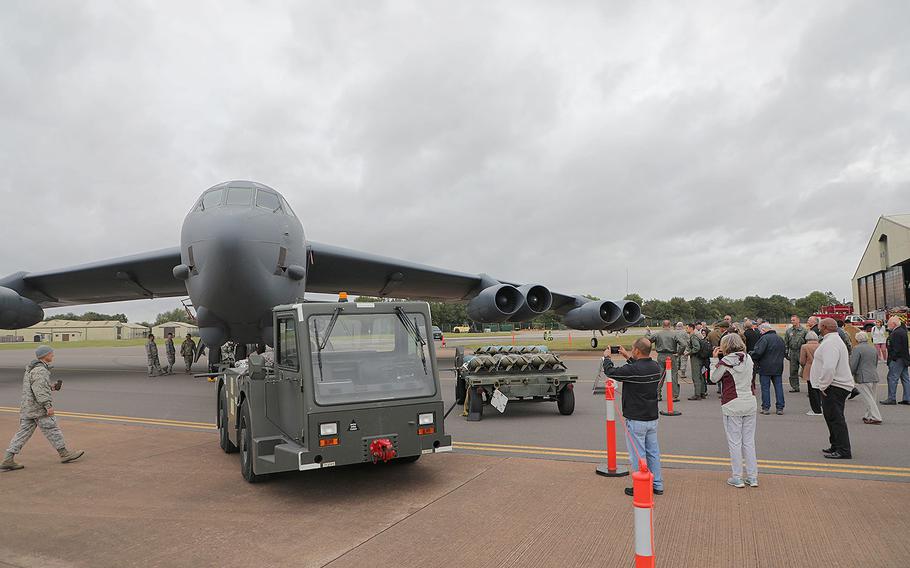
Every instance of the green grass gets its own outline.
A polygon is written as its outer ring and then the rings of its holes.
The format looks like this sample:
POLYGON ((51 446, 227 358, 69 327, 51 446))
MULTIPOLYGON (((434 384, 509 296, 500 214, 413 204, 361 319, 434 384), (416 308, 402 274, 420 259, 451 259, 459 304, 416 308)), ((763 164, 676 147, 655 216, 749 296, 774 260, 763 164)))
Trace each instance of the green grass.
MULTIPOLYGON (((626 334, 618 337, 610 335, 597 336, 599 347, 593 350, 590 345, 591 335, 584 335, 573 337, 570 345, 568 338, 559 338, 552 341, 516 339, 515 345, 545 345, 552 351, 577 351, 602 352, 607 346, 620 345, 630 350, 633 342, 643 335, 633 334, 626 334)), ((466 350, 494 344, 511 345, 511 340, 502 342, 484 341, 472 342, 464 344, 458 342, 457 346, 464 346, 466 350)), ((452 343, 452 347, 457 345, 452 343)))
MULTIPOLYGON (((121 340, 97 340, 61 342, 63 341, 36 343, 32 342, 12 343, 0 343, 0 350, 34 350, 40 345, 44 344, 53 346, 56 349, 83 348, 116 347, 128 347, 143 346, 147 340, 141 339, 121 340)), ((159 348, 163 348, 163 341, 158 341, 159 348)))
MULTIPOLYGON (((511 336, 513 333, 508 331, 504 332, 500 331, 496 332, 482 333, 468 332, 470 333, 458 333, 453 331, 444 332, 443 334, 450 338, 469 338, 478 337, 501 336, 511 336)), ((516 332, 516 335, 520 333, 521 332, 516 332)))

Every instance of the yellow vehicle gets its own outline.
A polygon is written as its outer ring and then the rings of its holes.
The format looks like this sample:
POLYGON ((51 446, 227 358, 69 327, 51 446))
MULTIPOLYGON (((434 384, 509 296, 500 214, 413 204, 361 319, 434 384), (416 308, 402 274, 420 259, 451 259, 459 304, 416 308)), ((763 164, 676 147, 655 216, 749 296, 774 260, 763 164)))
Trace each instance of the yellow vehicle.
POLYGON ((453 328, 453 332, 456 333, 466 333, 470 332, 470 327, 467 325, 460 325, 458 326, 454 326, 453 328))

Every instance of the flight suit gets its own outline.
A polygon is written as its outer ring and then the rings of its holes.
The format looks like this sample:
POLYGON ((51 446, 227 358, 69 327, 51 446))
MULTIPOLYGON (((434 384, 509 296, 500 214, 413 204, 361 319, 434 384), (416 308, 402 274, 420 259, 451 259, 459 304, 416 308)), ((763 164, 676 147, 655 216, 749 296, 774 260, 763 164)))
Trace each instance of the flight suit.
POLYGON ((148 376, 156 376, 163 375, 164 371, 160 366, 158 350, 156 343, 152 340, 151 340, 146 343, 146 348, 148 371, 148 376))
POLYGON ((56 416, 47 416, 47 410, 53 406, 52 400, 50 379, 51 375, 49 365, 41 361, 35 360, 27 366, 23 379, 22 395, 20 405, 20 424, 19 429, 13 437, 7 450, 8 454, 18 454, 37 428, 39 428, 54 448, 59 452, 65 449, 65 442, 62 432, 57 423, 56 416))
POLYGON ((181 354, 185 363, 185 373, 190 373, 196 349, 196 343, 190 338, 186 338, 181 345, 181 354))
POLYGON ((705 379, 701 371, 703 362, 699 354, 701 347, 701 338, 697 331, 688 336, 687 351, 689 356, 690 366, 690 373, 693 379, 694 391, 694 397, 701 398, 706 398, 707 388, 705 379))
POLYGON ((678 330, 677 333, 680 340, 680 348, 677 353, 679 357, 679 377, 690 377, 691 373, 689 369, 689 358, 687 355, 687 349, 689 341, 689 334, 684 330, 678 330))
POLYGON ((798 392, 800 389, 800 352, 802 345, 806 343, 805 337, 807 332, 806 328, 802 326, 796 327, 792 326, 786 330, 784 341, 787 351, 787 358, 789 362, 789 380, 792 391, 798 392))
MULTIPOLYGON (((679 353, 685 350, 685 346, 676 330, 668 329, 662 329, 651 334, 649 338, 652 344, 652 350, 657 351, 657 361, 661 368, 665 370, 665 363, 668 356, 671 361, 671 366, 673 374, 673 394, 674 402, 679 396, 679 362, 680 358, 679 353)), ((663 390, 663 378, 658 396, 662 396, 663 390)))
POLYGON ((167 374, 172 374, 173 370, 176 360, 176 351, 173 339, 167 338, 165 341, 166 352, 166 356, 168 363, 166 370, 167 374))

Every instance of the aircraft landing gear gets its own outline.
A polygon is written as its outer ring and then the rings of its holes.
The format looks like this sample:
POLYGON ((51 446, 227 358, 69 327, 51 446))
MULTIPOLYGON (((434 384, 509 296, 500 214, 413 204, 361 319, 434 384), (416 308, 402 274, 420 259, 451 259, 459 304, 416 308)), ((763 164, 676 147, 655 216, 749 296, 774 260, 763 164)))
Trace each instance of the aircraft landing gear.
POLYGON ((598 340, 596 337, 592 337, 590 341, 591 346, 594 350, 595 349, 598 347, 598 340))

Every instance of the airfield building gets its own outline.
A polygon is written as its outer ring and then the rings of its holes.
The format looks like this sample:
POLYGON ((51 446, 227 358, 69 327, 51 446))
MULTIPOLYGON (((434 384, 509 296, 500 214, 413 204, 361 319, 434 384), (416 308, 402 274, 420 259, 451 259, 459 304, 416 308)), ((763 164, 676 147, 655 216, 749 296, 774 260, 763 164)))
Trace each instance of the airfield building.
POLYGON ((194 336, 198 336, 198 328, 196 325, 183 322, 167 322, 154 326, 152 329, 152 333, 158 338, 164 338, 169 333, 173 333, 176 338, 182 338, 188 333, 194 336))
POLYGON ((898 215, 880 216, 853 277, 853 293, 854 305, 859 313, 879 312, 907 306, 910 302, 910 214, 898 215))
POLYGON ((107 341, 112 340, 125 340, 145 337, 148 332, 148 328, 137 324, 114 321, 86 321, 51 320, 40 322, 34 326, 2 333, 6 342, 63 342, 97 340, 107 341))

